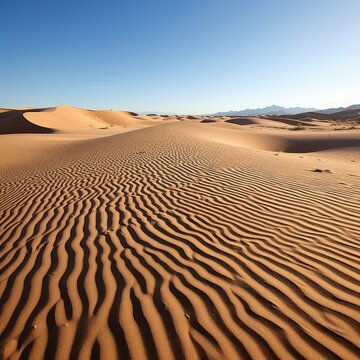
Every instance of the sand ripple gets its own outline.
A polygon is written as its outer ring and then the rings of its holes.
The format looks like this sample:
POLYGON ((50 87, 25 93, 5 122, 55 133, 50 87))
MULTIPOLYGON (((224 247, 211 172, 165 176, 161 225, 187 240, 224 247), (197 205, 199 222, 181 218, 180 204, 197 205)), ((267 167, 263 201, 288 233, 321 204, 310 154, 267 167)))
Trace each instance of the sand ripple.
POLYGON ((197 138, 187 123, 175 123, 89 141, 69 147, 69 151, 40 169, 24 168, 19 173, 2 173, 0 189, 0 342, 2 358, 23 358, 184 359, 358 359, 360 355, 360 283, 360 188, 330 185, 314 180, 323 175, 298 170, 295 165, 268 152, 238 148, 197 138))

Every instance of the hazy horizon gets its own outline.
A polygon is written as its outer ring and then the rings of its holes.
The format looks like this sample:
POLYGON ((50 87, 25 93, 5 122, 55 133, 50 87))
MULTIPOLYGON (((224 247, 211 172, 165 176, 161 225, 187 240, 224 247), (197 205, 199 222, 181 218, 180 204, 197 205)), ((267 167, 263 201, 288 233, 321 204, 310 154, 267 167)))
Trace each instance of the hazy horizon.
POLYGON ((357 68, 360 61, 360 43, 356 40, 360 34, 357 24, 360 2, 353 0, 340 2, 319 0, 302 2, 296 4, 278 0, 270 2, 261 0, 249 2, 231 0, 224 2, 199 0, 195 2, 139 1, 125 3, 112 0, 100 3, 80 1, 74 3, 67 0, 60 3, 41 1, 35 3, 4 3, 2 7, 3 18, 0 27, 0 37, 3 55, 0 59, 0 107, 44 107, 66 104, 82 108, 123 109, 141 112, 146 111, 197 114, 265 107, 274 104, 286 107, 311 107, 322 109, 333 107, 344 107, 360 102, 360 73, 357 68))

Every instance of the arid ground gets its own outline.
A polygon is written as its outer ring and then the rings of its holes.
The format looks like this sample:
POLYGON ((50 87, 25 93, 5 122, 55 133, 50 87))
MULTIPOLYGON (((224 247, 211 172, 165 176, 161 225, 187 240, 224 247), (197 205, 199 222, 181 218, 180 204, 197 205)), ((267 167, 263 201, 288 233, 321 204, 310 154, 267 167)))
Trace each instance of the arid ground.
POLYGON ((250 117, 227 117, 143 115, 121 111, 91 111, 64 106, 50 109, 0 109, 0 355, 2 359, 198 359, 360 359, 360 114, 352 114, 250 117))

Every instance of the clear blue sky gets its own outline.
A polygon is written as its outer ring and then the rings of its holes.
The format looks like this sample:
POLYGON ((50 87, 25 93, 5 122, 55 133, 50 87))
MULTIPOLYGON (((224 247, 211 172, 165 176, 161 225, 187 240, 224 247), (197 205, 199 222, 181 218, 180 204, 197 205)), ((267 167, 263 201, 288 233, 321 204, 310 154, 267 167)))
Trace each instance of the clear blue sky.
POLYGON ((322 108, 360 103, 360 0, 128 0, 10 0, 0 4, 0 107, 34 106, 39 107, 66 104, 88 108, 103 108, 190 113, 204 113, 277 104, 285 106, 312 106, 322 108))

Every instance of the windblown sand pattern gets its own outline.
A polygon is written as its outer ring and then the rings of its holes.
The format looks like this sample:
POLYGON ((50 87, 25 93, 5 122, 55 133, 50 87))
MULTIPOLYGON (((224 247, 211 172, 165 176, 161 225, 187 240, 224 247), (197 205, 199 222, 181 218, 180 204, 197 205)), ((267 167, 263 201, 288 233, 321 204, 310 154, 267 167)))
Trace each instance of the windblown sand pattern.
POLYGON ((218 140, 222 130, 211 123, 178 121, 62 146, 36 164, 0 171, 0 345, 2 358, 20 359, 90 359, 360 359, 360 178, 358 174, 341 173, 323 174, 310 171, 315 160, 303 160, 284 154, 276 157, 273 152, 235 146, 218 140))

